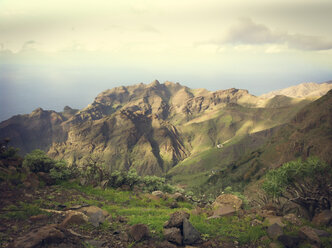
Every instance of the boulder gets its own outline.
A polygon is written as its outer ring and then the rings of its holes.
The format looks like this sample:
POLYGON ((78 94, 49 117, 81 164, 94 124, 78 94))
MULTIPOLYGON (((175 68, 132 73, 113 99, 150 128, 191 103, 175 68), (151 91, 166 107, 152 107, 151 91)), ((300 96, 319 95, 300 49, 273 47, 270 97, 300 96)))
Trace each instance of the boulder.
POLYGON ((201 236, 199 232, 195 229, 189 221, 188 219, 184 219, 183 222, 183 243, 189 245, 194 244, 201 240, 201 236))
POLYGON ((61 227, 65 227, 74 224, 79 225, 84 224, 88 222, 88 217, 84 214, 80 212, 76 212, 72 211, 74 212, 70 212, 62 222, 60 225, 61 227))
POLYGON ((221 205, 228 205, 233 207, 237 211, 240 209, 243 203, 243 201, 238 197, 234 195, 230 194, 223 194, 218 196, 212 205, 213 208, 217 208, 221 205))
POLYGON ((320 237, 328 237, 332 236, 332 234, 326 231, 313 228, 312 228, 316 234, 320 237))
POLYGON ((153 191, 151 194, 161 199, 165 197, 165 194, 161 191, 153 191))
POLYGON ((182 237, 180 228, 173 227, 171 228, 165 228, 163 231, 164 238, 168 241, 175 243, 175 244, 182 245, 182 237))
POLYGON ((88 221, 93 225, 96 227, 98 227, 100 223, 103 223, 108 215, 107 211, 101 209, 101 208, 94 206, 87 206, 89 207, 84 207, 80 209, 76 210, 83 213, 87 216, 88 216, 88 221))
POLYGON ((172 194, 170 197, 179 202, 183 202, 187 200, 186 197, 182 194, 177 192, 177 193, 172 194))
POLYGON ((148 226, 144 224, 136 224, 132 226, 131 226, 129 230, 129 235, 137 242, 141 241, 150 237, 150 232, 148 226))
POLYGON ((170 217, 169 221, 167 221, 164 225, 165 228, 178 227, 182 227, 184 218, 185 219, 189 219, 190 215, 190 214, 183 211, 178 211, 171 214, 170 217))
POLYGON ((282 217, 278 216, 268 216, 264 219, 267 220, 269 226, 275 224, 275 223, 282 227, 286 226, 285 225, 282 221, 282 217))
POLYGON ((302 238, 307 240, 312 243, 316 244, 320 244, 321 242, 319 237, 316 233, 314 229, 308 226, 303 226, 305 227, 300 228, 299 232, 299 236, 302 238))
POLYGON ((330 210, 325 210, 315 215, 312 221, 315 225, 320 226, 331 226, 332 224, 332 211, 330 210))
POLYGON ((13 247, 18 248, 31 248, 36 247, 43 244, 57 243, 61 243, 61 242, 65 237, 64 233, 56 226, 58 225, 48 225, 42 227, 38 229, 33 230, 27 234, 22 237, 19 238, 14 242, 13 247))
POLYGON ((295 236, 287 235, 284 234, 278 237, 278 241, 282 243, 286 248, 292 248, 297 247, 300 242, 300 238, 295 236))
POLYGON ((221 194, 223 195, 219 195, 213 203, 212 205, 213 211, 213 215, 209 218, 216 218, 224 216, 232 215, 241 208, 241 207, 243 203, 241 199, 234 195, 230 194, 221 194))
POLYGON ((302 224, 302 221, 298 218, 294 215, 296 214, 291 213, 289 214, 288 214, 284 216, 283 217, 284 220, 289 222, 294 225, 299 226, 303 225, 302 224))
POLYGON ((212 216, 207 219, 219 218, 219 217, 232 215, 236 212, 236 208, 233 207, 233 206, 225 204, 222 204, 220 205, 214 209, 212 216))
POLYGON ((281 226, 280 227, 277 223, 273 223, 275 224, 268 226, 267 231, 268 236, 272 239, 275 240, 277 240, 278 237, 282 235, 283 235, 283 230, 281 226))

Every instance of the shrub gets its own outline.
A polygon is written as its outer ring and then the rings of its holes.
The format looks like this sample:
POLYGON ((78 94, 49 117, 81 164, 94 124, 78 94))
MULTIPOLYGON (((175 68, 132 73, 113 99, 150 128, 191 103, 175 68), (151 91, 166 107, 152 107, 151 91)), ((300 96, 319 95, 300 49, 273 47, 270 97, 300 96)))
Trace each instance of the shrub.
POLYGON ((283 198, 294 203, 306 211, 310 219, 314 216, 315 212, 325 209, 330 209, 332 204, 332 186, 331 182, 332 174, 332 168, 325 163, 315 158, 308 158, 307 161, 298 160, 286 163, 277 169, 269 171, 266 175, 263 185, 263 190, 271 197, 275 199, 278 198, 283 198))
POLYGON ((48 173, 49 172, 51 168, 53 168, 56 162, 52 159, 48 157, 44 151, 37 149, 26 155, 23 162, 23 166, 28 168, 33 172, 44 172, 48 173))
POLYGON ((10 147, 6 149, 1 149, 0 156, 1 159, 18 158, 19 157, 18 154, 19 150, 18 148, 10 147))
POLYGON ((71 168, 68 167, 66 162, 63 160, 59 161, 58 161, 54 164, 53 168, 50 169, 50 175, 53 179, 58 180, 64 180, 69 179, 72 175, 73 174, 71 168))
POLYGON ((161 178, 156 176, 146 176, 143 178, 144 188, 144 189, 150 192, 157 190, 161 190, 162 189, 164 184, 165 184, 165 178, 161 178))

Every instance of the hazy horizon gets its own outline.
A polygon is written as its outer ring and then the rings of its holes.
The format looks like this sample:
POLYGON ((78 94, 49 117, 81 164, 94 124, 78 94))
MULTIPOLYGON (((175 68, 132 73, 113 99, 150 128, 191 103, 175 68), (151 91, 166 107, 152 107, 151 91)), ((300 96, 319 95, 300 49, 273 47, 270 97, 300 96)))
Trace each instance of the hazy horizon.
POLYGON ((248 2, 237 0, 232 1, 208 0, 159 1, 149 0, 130 1, 98 0, 93 1, 65 0, 51 1, 33 0, 29 1, 9 0, 1 0, 0 8, 0 122, 16 114, 29 113, 38 107, 60 111, 67 105, 81 109, 88 105, 101 91, 121 85, 130 85, 142 82, 147 84, 156 79, 162 83, 166 81, 177 82, 191 88, 205 88, 212 91, 230 88, 247 89, 254 96, 306 82, 324 82, 332 79, 332 36, 329 11, 332 7, 332 2, 327 0, 296 0, 292 1, 280 0, 265 1, 255 0, 248 2))

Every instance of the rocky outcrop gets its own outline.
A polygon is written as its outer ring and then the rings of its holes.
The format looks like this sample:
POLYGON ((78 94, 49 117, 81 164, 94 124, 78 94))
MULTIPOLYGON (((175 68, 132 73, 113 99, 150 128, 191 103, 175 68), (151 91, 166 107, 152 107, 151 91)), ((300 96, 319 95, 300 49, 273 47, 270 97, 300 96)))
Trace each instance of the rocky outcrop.
POLYGON ((164 237, 167 241, 180 245, 184 244, 185 245, 189 245, 193 244, 198 243, 201 241, 201 236, 199 232, 195 229, 189 221, 190 214, 183 211, 178 211, 171 214, 171 215, 169 220, 164 224, 164 228, 163 231, 164 237))
POLYGON ((33 230, 24 236, 20 238, 19 238, 14 242, 13 247, 18 248, 23 248, 21 247, 30 248, 36 247, 39 245, 51 243, 61 243, 61 242, 65 237, 65 236, 64 232, 60 229, 59 229, 57 225, 51 224, 53 225, 49 225, 33 230))
POLYGON ((209 218, 218 218, 224 216, 232 215, 240 209, 243 203, 241 199, 234 195, 230 194, 221 194, 223 195, 219 195, 213 203, 212 205, 213 211, 213 215, 209 218))

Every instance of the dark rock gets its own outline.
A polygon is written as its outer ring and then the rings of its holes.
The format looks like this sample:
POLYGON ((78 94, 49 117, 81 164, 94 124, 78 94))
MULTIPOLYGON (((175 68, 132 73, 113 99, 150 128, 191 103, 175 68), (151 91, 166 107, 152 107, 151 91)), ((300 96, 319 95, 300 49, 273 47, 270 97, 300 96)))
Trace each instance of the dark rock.
POLYGON ((150 232, 148 226, 144 224, 136 224, 132 226, 131 226, 129 231, 129 235, 137 242, 142 240, 147 239, 150 237, 150 232))
POLYGON ((56 225, 49 225, 33 230, 24 236, 19 238, 14 242, 13 247, 18 248, 30 248, 37 247, 38 245, 54 243, 61 243, 61 242, 65 237, 64 233, 59 229, 58 229, 56 225))
POLYGON ((280 226, 276 223, 272 224, 274 225, 268 226, 267 231, 267 233, 270 238, 274 240, 278 240, 276 239, 283 234, 283 230, 281 226, 280 226))
POLYGON ((312 228, 316 234, 320 237, 328 237, 332 236, 332 234, 326 231, 313 228, 312 228))
POLYGON ((87 243, 93 247, 98 248, 104 247, 103 246, 106 242, 107 241, 93 240, 87 240, 86 243, 87 243))
POLYGON ((182 239, 181 230, 179 228, 173 227, 171 228, 166 228, 163 230, 163 234, 165 238, 165 239, 171 242, 175 243, 179 245, 182 245, 182 239))
POLYGON ((312 221, 315 225, 320 226, 328 226, 332 225, 332 211, 330 210, 325 210, 320 213, 314 216, 313 220, 312 221))
POLYGON ((38 178, 42 181, 47 185, 50 186, 48 185, 53 185, 55 184, 55 180, 47 173, 43 172, 38 172, 37 174, 38 178))
POLYGON ((178 211, 171 214, 170 217, 169 221, 167 221, 164 225, 165 228, 178 227, 182 227, 183 221, 185 219, 189 219, 190 215, 190 214, 183 211, 178 211))
POLYGON ((189 245, 197 243, 201 238, 200 234, 192 225, 189 221, 188 219, 184 219, 183 222, 183 243, 189 245))
POLYGON ((305 227, 300 228, 299 232, 299 236, 302 238, 307 240, 311 242, 311 243, 320 244, 321 242, 318 235, 316 233, 313 228, 312 228, 308 226, 303 226, 305 227))
POLYGON ((121 232, 119 236, 119 238, 121 241, 128 242, 129 241, 129 237, 127 233, 125 232, 121 232))
POLYGON ((300 238, 295 236, 286 235, 282 235, 278 237, 278 241, 282 243, 286 248, 292 248, 297 247, 300 242, 300 238))
POLYGON ((178 208, 180 207, 178 203, 176 202, 171 202, 169 205, 169 206, 171 209, 178 208))
POLYGON ((157 248, 177 248, 177 246, 167 241, 164 241, 160 243, 157 245, 157 248))

